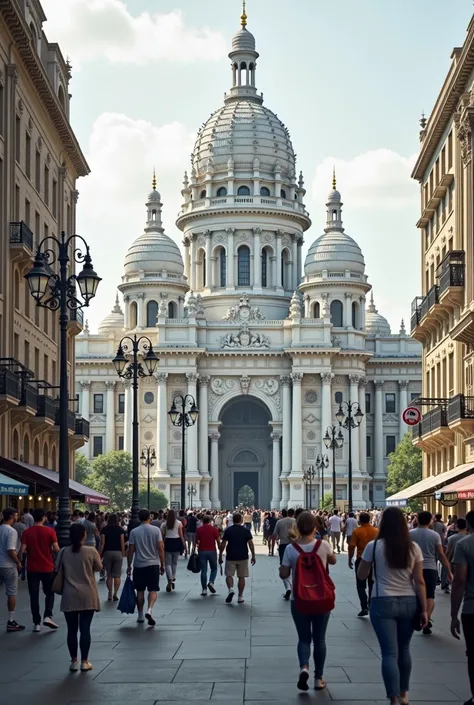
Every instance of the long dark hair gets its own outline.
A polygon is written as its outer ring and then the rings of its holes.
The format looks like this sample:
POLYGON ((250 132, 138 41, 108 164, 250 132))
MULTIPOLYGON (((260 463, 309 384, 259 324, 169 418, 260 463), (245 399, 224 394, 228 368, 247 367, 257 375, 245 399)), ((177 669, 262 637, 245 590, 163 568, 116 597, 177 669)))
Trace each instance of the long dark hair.
POLYGON ((79 552, 81 547, 83 538, 86 534, 86 528, 83 523, 79 522, 74 522, 70 527, 70 537, 72 548, 72 552, 75 553, 79 552))
POLYGON ((384 539, 384 550, 385 558, 389 567, 393 569, 407 569, 410 563, 410 559, 412 555, 413 545, 409 532, 408 526, 403 513, 398 507, 389 507, 383 511, 377 539, 384 539))
POLYGON ((113 513, 108 517, 107 525, 110 527, 117 527, 118 525, 118 518, 117 514, 113 513))
POLYGON ((168 512, 166 523, 166 528, 170 530, 174 528, 176 521, 176 514, 174 509, 169 509, 168 512))

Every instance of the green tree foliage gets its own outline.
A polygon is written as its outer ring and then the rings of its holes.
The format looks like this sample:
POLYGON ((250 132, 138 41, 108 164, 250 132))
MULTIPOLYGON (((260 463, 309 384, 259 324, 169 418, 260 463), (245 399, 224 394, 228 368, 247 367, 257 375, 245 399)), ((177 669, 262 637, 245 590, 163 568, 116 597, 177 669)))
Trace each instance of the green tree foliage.
POLYGON ((110 501, 108 509, 122 511, 130 508, 132 497, 132 458, 130 454, 124 451, 111 451, 103 455, 98 456, 92 463, 91 470, 87 478, 89 487, 109 497, 110 501))
POLYGON ((166 497, 163 492, 152 486, 151 485, 150 492, 150 506, 148 506, 147 485, 140 485, 139 492, 139 501, 140 507, 149 509, 155 511, 160 509, 164 509, 168 507, 168 501, 166 497))
POLYGON ((75 457, 75 480, 80 483, 89 486, 88 482, 88 478, 91 470, 91 466, 89 461, 83 453, 76 452, 75 457))
POLYGON ((321 508, 324 510, 329 510, 333 509, 333 497, 331 492, 328 492, 324 494, 323 499, 323 505, 321 508))
MULTIPOLYGON (((412 444, 412 437, 410 433, 407 433, 400 442, 393 453, 389 454, 389 462, 387 476, 387 495, 392 495, 422 480, 422 450, 412 444)), ((412 510, 418 509, 418 503, 416 499, 408 506, 412 510)))

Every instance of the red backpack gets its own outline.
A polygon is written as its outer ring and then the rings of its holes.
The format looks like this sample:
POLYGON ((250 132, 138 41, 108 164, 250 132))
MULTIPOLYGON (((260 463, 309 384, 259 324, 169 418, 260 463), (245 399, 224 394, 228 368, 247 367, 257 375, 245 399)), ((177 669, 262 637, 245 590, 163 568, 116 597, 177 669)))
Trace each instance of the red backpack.
POLYGON ((296 562, 293 595, 295 607, 298 613, 309 615, 326 614, 335 608, 335 586, 321 559, 317 554, 322 540, 318 540, 311 552, 305 552, 297 543, 293 543, 293 547, 298 551, 299 555, 296 562))

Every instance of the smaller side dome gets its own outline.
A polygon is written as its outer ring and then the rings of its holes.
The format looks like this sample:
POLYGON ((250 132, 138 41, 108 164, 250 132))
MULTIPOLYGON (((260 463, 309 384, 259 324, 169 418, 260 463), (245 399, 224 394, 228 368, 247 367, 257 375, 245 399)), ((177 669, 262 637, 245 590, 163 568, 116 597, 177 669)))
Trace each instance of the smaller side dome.
POLYGON ((255 52, 256 48, 256 43, 254 35, 243 26, 234 36, 232 40, 232 51, 248 51, 255 52))
POLYGON ((111 331, 120 330, 124 329, 124 315, 120 306, 119 302, 118 293, 116 295, 115 304, 112 310, 102 321, 99 325, 98 330, 99 334, 102 335, 110 333, 111 331))
POLYGON ((379 313, 375 306, 374 301, 373 292, 371 292, 371 296, 370 303, 366 310, 365 320, 366 322, 365 328, 368 335, 380 335, 382 336, 391 335, 391 328, 387 319, 379 313))

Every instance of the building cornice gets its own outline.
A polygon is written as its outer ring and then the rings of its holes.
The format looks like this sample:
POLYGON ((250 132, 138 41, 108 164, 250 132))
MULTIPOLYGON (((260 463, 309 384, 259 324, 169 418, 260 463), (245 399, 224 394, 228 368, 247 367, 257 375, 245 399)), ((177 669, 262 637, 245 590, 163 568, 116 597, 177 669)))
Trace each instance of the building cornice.
POLYGON ((216 208, 204 208, 201 210, 194 210, 179 216, 176 221, 176 226, 183 232, 187 223, 202 219, 212 217, 218 219, 225 219, 229 216, 236 216, 249 215, 251 216, 260 215, 283 218, 291 222, 298 222, 304 231, 308 230, 312 223, 310 217, 292 210, 280 209, 275 209, 263 207, 246 207, 241 205, 236 207, 216 208))
POLYGON ((78 141, 56 95, 53 90, 45 70, 39 57, 32 46, 30 32, 17 0, 0 0, 0 14, 10 34, 27 72, 47 112, 69 158, 78 176, 85 176, 90 173, 90 169, 83 154, 78 141))

